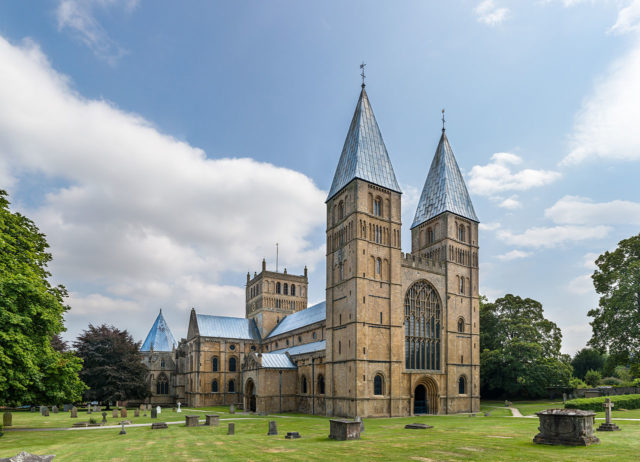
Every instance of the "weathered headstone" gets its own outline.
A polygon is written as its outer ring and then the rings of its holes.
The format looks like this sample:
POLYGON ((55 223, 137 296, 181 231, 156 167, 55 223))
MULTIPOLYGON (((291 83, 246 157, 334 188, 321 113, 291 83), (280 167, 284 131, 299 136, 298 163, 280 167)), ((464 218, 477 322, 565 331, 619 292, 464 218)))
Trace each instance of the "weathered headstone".
POLYGON ((73 406, 70 411, 70 418, 77 418, 78 416, 78 411, 77 407, 73 406))
POLYGON ((139 417, 140 415, 140 410, 136 408, 134 411, 134 417, 139 417))
POLYGON ((112 417, 114 418, 118 418, 118 411, 117 409, 113 409, 112 412, 112 417))
POLYGON ((205 425, 210 426, 218 426, 219 424, 219 415, 206 414, 205 416, 206 420, 205 425))
POLYGON ((539 444, 582 446, 587 446, 601 441, 593 434, 594 418, 596 412, 571 409, 549 409, 536 413, 540 420, 539 433, 534 437, 533 442, 539 444))
POLYGON ((127 409, 126 407, 122 407, 120 411, 120 417, 122 418, 126 418, 128 415, 127 409))
POLYGON ((45 414, 45 409, 49 409, 45 406, 40 406, 40 412, 43 417, 45 414))
POLYGON ((162 412, 162 410, 160 406, 158 406, 160 405, 156 406, 156 411, 159 416, 162 412))
POLYGON ((157 423, 152 423, 151 428, 152 430, 157 429, 167 429, 168 427, 167 423, 165 422, 155 422, 157 423))
POLYGON ((139 406, 139 410, 144 410, 146 409, 146 405, 144 404, 140 404, 139 406))
POLYGON ((49 417, 50 413, 49 408, 47 407, 44 408, 43 416, 48 417, 49 417))
POLYGON ((147 417, 147 411, 145 407, 144 413, 144 417, 147 417))
POLYGON ((364 423, 361 417, 360 416, 356 416, 355 421, 360 422, 360 433, 364 433, 365 429, 364 423))
POLYGON ((300 432, 287 432, 287 434, 285 437, 285 439, 296 439, 301 438, 301 435, 298 433, 300 432))
POLYGON ((5 412, 3 415, 3 426, 6 427, 12 426, 12 413, 10 412, 5 412))
POLYGON ((64 404, 63 407, 63 412, 67 412, 71 409, 72 405, 70 404, 64 404))
POLYGON ((348 420, 340 419, 330 419, 330 431, 329 438, 340 441, 356 439, 360 439, 360 422, 348 420))
POLYGON ((118 433, 121 435, 126 435, 125 424, 125 422, 121 422, 121 431, 118 433))
POLYGON ((198 426, 199 422, 199 416, 197 415, 186 415, 185 418, 185 425, 188 427, 193 427, 198 426))
POLYGON ((94 405, 93 408, 93 412, 98 412, 100 411, 100 407, 96 405, 94 405))
POLYGON ((276 421, 269 421, 268 434, 269 435, 278 435, 277 426, 276 421))
POLYGON ((612 403, 610 398, 606 398, 603 406, 605 409, 605 423, 602 423, 597 429, 597 431, 619 431, 620 429, 616 424, 612 423, 611 416, 611 411, 614 406, 614 403, 612 403))
POLYGON ((92 409, 90 404, 88 405, 87 406, 87 413, 90 414, 92 413, 92 409))
POLYGON ((404 429, 429 429, 434 427, 432 426, 421 423, 411 423, 413 424, 409 424, 405 425, 404 429))
POLYGON ((229 409, 229 413, 231 414, 235 414, 235 406, 234 404, 230 404, 229 409))
POLYGON ((235 433, 235 424, 233 423, 229 423, 228 426, 228 435, 234 435, 235 433))
MULTIPOLYGON (((151 418, 154 419, 158 417, 158 414, 156 409, 151 409, 151 418)), ((145 415, 146 417, 146 413, 145 411, 145 415)))
POLYGON ((0 462, 50 462, 57 456, 53 455, 44 455, 40 456, 40 455, 31 454, 23 450, 22 452, 10 458, 0 458, 0 462))
POLYGON ((102 414, 102 423, 107 423, 107 417, 106 419, 107 413, 103 411, 102 414))
POLYGON ((59 411, 58 407, 55 405, 53 406, 52 407, 52 412, 55 414, 57 414, 59 411))
POLYGON ((181 404, 182 404, 181 402, 177 402, 177 411, 175 412, 179 413, 183 412, 181 410, 181 404))
POLYGON ((30 412, 36 412, 37 410, 38 409, 34 406, 33 405, 30 409, 30 412))

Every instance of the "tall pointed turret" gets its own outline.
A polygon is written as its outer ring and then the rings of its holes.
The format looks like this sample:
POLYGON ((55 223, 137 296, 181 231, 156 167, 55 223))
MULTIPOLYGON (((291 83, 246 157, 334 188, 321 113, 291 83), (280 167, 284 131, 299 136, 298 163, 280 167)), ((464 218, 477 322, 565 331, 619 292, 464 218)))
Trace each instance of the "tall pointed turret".
POLYGON ((358 178, 368 182, 391 190, 395 192, 401 192, 379 128, 372 109, 363 83, 359 99, 354 113, 334 177, 327 201, 333 197, 353 179, 358 178))
POLYGON ((472 203, 463 178, 458 166, 444 129, 442 134, 425 183, 411 228, 415 227, 440 214, 447 211, 476 222, 479 222, 472 203))
POLYGON ((143 351, 172 351, 177 344, 173 335, 162 314, 162 310, 161 310, 148 334, 140 350, 143 351))

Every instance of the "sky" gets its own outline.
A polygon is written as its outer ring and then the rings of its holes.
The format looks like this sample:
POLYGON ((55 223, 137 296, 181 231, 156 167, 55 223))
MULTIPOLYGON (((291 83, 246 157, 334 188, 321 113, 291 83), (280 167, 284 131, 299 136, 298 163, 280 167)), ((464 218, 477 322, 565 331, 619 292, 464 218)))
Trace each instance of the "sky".
POLYGON ((89 324, 112 323, 142 341, 161 308, 176 338, 185 337, 190 309, 209 314, 244 316, 244 287, 247 272, 259 271, 262 257, 273 270, 278 242, 280 267, 299 275, 309 266, 309 304, 325 299, 325 201, 360 90, 360 62, 366 62, 367 91, 403 193, 403 251, 410 251, 410 225, 441 131, 441 109, 446 108, 447 133, 480 220, 480 292, 492 300, 509 292, 541 301, 547 317, 562 327, 564 353, 575 354, 592 336, 587 312, 599 303, 590 278, 596 257, 639 231, 640 214, 640 0, 437 1, 300 1, 188 2, 126 0, 0 1, 0 187, 9 193, 12 208, 32 218, 51 244, 53 281, 69 289, 66 340, 73 340, 89 324))

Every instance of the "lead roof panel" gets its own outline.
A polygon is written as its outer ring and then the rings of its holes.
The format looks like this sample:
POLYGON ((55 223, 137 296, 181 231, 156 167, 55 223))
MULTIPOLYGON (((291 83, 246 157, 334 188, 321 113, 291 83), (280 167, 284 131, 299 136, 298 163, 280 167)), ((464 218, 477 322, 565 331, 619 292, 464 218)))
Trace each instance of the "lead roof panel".
POLYGON ((310 353, 318 351, 326 350, 326 343, 325 339, 320 341, 308 343, 273 351, 272 353, 289 353, 289 355, 294 356, 296 355, 310 353))
POLYGON ((296 369, 297 367, 295 363, 293 363, 287 355, 283 353, 262 353, 262 368, 289 369, 296 369))
POLYGON ((228 338, 242 340, 249 340, 260 341, 260 336, 256 325, 253 319, 240 318, 197 314, 197 321, 199 332, 201 336, 211 337, 228 338))
POLYGON ((177 343, 160 310, 160 312, 150 330, 143 344, 140 349, 140 351, 149 351, 152 349, 155 351, 172 351, 175 346, 177 346, 177 343))
POLYGON ((296 329, 322 321, 326 320, 326 303, 323 301, 313 306, 292 314, 284 318, 272 331, 266 338, 271 338, 296 329))

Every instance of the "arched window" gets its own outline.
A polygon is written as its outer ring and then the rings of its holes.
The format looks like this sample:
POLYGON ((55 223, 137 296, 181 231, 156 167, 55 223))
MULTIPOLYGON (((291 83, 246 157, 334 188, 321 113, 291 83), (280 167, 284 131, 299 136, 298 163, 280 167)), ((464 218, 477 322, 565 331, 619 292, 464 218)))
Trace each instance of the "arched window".
POLYGON ((434 287, 424 279, 410 286, 405 295, 405 316, 404 320, 405 334, 405 369, 440 370, 440 363, 441 333, 440 335, 442 313, 440 300, 434 287))
POLYGON ((236 372, 236 359, 235 357, 231 357, 229 360, 228 365, 228 370, 231 372, 236 372))
POLYGON ((341 201, 340 200, 338 207, 338 220, 342 220, 344 217, 344 203, 341 201))
POLYGON ((432 228, 430 226, 427 230, 427 242, 429 243, 433 243, 435 239, 434 233, 432 228))
POLYGON ((339 263, 339 281, 343 281, 344 279, 344 265, 341 261, 341 263, 339 263))
POLYGON ((288 283, 284 283, 283 290, 284 295, 288 295, 288 283))
POLYGON ((295 284, 291 284, 291 295, 294 296, 296 295, 296 289, 295 284))
POLYGON ((319 374, 317 380, 317 385, 318 393, 321 394, 325 394, 325 385, 324 376, 321 374, 319 374))
POLYGON ((382 216, 382 202, 381 198, 377 197, 374 202, 374 215, 377 216, 382 216))
POLYGON ((464 376, 460 376, 458 383, 459 389, 459 394, 466 394, 466 379, 464 376))
POLYGON ((213 393, 217 393, 219 388, 218 387, 218 381, 214 379, 212 382, 212 391, 213 393))
POLYGON ((315 340, 317 337, 317 333, 314 331, 312 335, 313 339, 315 340))
POLYGON ((161 362, 161 368, 165 368, 166 367, 166 363, 165 359, 162 359, 161 362))
POLYGON ((338 351, 339 349, 338 353, 341 354, 341 343, 339 340, 338 348, 339 346, 338 351))
POLYGON ((460 285, 459 290, 461 294, 464 294, 465 292, 465 279, 464 277, 460 277, 460 285))
POLYGON ((462 332, 461 333, 465 331, 464 320, 465 319, 461 318, 458 321, 458 332, 462 332))
POLYGON ((377 258, 376 261, 376 273, 377 275, 381 275, 381 271, 382 262, 380 258, 377 258))
POLYGON ((301 384, 301 392, 304 394, 308 393, 307 392, 307 381, 306 376, 303 375, 302 377, 301 384))
POLYGON ((281 286, 280 282, 277 282, 276 285, 276 294, 280 294, 281 292, 281 286))
POLYGON ((465 241, 465 229, 464 225, 460 225, 458 229, 458 239, 461 241, 465 241))
POLYGON ((212 364, 212 370, 213 372, 217 372, 219 369, 219 362, 218 357, 213 357, 212 364))
POLYGON ((164 373, 161 373, 158 377, 156 388, 157 394, 160 394, 165 395, 169 393, 169 385, 167 377, 164 373))
POLYGON ((374 395, 383 395, 383 378, 381 374, 377 374, 374 378, 374 395))
POLYGON ((232 378, 232 380, 229 380, 228 385, 228 392, 233 393, 235 392, 235 382, 232 378))

